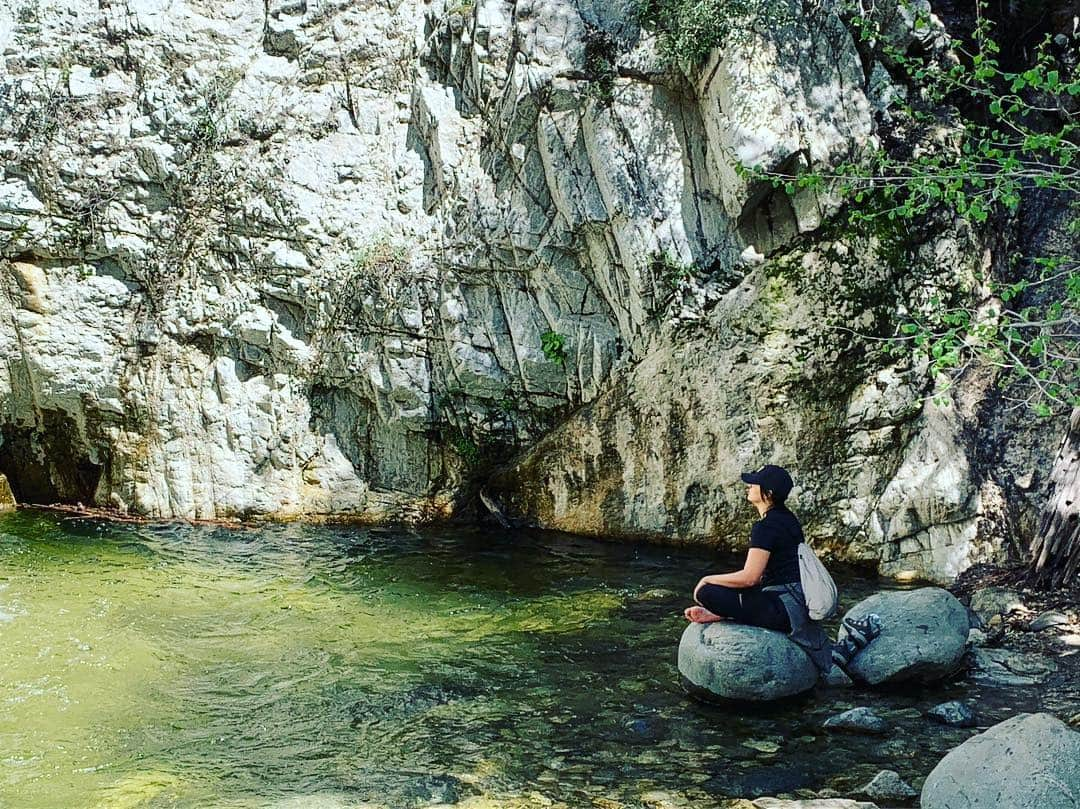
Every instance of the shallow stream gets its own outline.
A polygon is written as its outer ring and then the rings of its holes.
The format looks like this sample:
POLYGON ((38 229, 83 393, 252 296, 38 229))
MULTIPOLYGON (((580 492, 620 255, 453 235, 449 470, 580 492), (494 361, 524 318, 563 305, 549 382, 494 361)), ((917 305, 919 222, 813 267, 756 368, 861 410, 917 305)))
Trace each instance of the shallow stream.
MULTIPOLYGON (((925 709, 951 698, 972 700, 984 726, 1053 700, 1034 688, 982 689, 960 683, 889 695, 847 690, 825 691, 771 709, 707 706, 686 698, 674 663, 687 593, 699 576, 732 564, 701 551, 604 543, 547 533, 454 528, 435 531, 278 525, 251 530, 176 526, 123 526, 22 510, 0 520, 0 806, 15 809, 102 807, 408 807, 444 803, 480 806, 634 807, 829 788, 848 791, 889 767, 917 786, 942 755, 977 730, 946 729, 926 720, 925 709), (898 730, 887 737, 828 735, 820 727, 826 717, 858 705, 876 705, 898 730)), ((842 582, 846 605, 886 585, 850 576, 842 582)))

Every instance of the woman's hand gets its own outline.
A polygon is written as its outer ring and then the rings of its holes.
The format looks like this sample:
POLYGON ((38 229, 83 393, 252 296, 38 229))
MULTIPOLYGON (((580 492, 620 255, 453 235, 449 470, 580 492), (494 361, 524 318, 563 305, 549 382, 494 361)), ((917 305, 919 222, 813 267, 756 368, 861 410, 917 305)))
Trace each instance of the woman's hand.
POLYGON ((693 590, 693 597, 696 601, 698 592, 705 584, 718 584, 722 582, 715 581, 724 577, 721 575, 708 575, 701 578, 693 590))

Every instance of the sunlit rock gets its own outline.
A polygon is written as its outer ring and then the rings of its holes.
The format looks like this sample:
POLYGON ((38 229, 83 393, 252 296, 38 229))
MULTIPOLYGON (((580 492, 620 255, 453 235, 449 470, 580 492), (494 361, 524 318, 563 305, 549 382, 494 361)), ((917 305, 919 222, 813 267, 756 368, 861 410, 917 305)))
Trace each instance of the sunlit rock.
MULTIPOLYGON (((881 592, 861 601, 846 614, 845 618, 860 619, 873 612, 881 617, 882 633, 860 651, 846 668, 855 680, 874 685, 909 681, 928 682, 945 677, 957 671, 966 648, 969 626, 967 611, 959 601, 947 591, 939 588, 923 588, 912 591, 881 592)), ((847 635, 846 629, 841 625, 840 638, 847 635)))
POLYGON ((1011 809, 1071 809, 1077 805, 1077 797, 1080 793, 1080 734, 1049 713, 1019 715, 998 724, 965 742, 947 754, 929 774, 923 786, 920 802, 921 809, 955 809, 962 806, 971 809, 990 809, 1007 806, 1011 809))
POLYGON ((807 691, 817 683, 818 672, 808 655, 784 634, 766 629, 722 621, 705 624, 691 623, 683 632, 678 651, 678 667, 684 681, 692 692, 707 697, 756 702, 770 701, 807 691))

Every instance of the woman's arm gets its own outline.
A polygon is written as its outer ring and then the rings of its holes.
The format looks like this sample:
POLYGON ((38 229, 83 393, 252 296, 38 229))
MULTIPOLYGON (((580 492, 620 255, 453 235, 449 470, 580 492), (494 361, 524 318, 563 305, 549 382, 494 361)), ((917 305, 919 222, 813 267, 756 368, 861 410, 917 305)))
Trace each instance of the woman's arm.
POLYGON ((747 588, 757 585, 760 581, 770 556, 770 552, 759 548, 750 548, 744 566, 741 570, 730 573, 710 575, 703 577, 694 589, 694 598, 696 599, 698 590, 705 584, 711 584, 737 588, 747 588))

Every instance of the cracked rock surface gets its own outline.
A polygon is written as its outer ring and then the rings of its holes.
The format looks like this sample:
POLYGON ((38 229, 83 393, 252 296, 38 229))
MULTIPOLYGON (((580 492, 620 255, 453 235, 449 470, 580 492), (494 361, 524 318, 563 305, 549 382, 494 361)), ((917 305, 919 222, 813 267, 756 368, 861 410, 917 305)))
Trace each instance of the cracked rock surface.
MULTIPOLYGON (((583 533, 734 544, 749 522, 736 473, 766 462, 786 463, 800 485, 795 502, 815 543, 842 556, 940 579, 1004 554, 1010 526, 1032 509, 1011 484, 1057 437, 1011 443, 1008 425, 985 423, 986 380, 954 390, 952 407, 931 406, 921 373, 881 355, 867 336, 890 333, 907 307, 927 306, 935 294, 965 294, 988 259, 980 239, 959 223, 937 222, 899 258, 874 239, 823 233, 839 202, 806 188, 790 197, 738 169, 827 168, 875 141, 875 122, 895 96, 882 65, 864 65, 843 22, 824 8, 809 16, 793 2, 785 22, 718 51, 691 77, 665 66, 630 2, 242 0, 29 0, 0 7, 0 468, 24 502, 75 501, 160 517, 315 516, 423 520, 454 514, 477 482, 485 482, 516 518, 583 533), (988 433, 1001 440, 992 465, 983 457, 988 433)), ((911 38, 901 19, 889 36, 911 38)))

